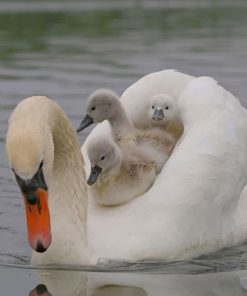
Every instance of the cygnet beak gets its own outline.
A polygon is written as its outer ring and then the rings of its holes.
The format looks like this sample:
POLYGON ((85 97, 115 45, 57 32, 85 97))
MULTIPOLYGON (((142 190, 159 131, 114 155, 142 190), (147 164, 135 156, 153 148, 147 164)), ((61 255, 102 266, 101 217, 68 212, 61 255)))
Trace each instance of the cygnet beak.
POLYGON ((94 121, 92 117, 88 115, 86 115, 80 124, 80 125, 77 130, 77 134, 78 133, 83 130, 89 126, 94 123, 94 121))
POLYGON ((98 177, 102 171, 102 168, 96 165, 97 166, 91 167, 91 172, 89 177, 87 181, 87 184, 91 186, 92 185, 97 181, 98 177))
POLYGON ((162 109, 158 108, 156 108, 153 115, 152 119, 155 120, 163 120, 164 118, 164 113, 162 109))

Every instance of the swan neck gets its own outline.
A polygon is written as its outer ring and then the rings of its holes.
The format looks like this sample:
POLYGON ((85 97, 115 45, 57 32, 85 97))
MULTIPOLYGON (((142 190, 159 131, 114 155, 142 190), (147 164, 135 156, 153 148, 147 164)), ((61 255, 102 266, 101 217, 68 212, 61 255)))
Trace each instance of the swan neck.
MULTIPOLYGON (((69 217, 62 217, 63 220, 67 218, 66 223, 70 223, 72 217, 75 221, 76 216, 78 219, 77 223, 80 223, 82 228, 86 228, 87 205, 85 175, 83 158, 80 150, 80 146, 75 131, 70 124, 68 118, 63 114, 58 114, 58 115, 54 122, 52 130, 54 145, 54 156, 52 186, 53 195, 51 195, 51 202, 62 204, 69 209, 72 209, 69 212, 69 217), (76 211, 74 214, 71 212, 76 211)), ((66 215, 68 211, 64 211, 66 215)))
POLYGON ((10 118, 6 144, 10 163, 16 170, 22 179, 32 177, 37 169, 37 165, 42 159, 42 168, 45 182, 48 189, 48 204, 50 213, 52 240, 50 247, 43 254, 34 252, 32 259, 33 264, 60 263, 85 263, 85 257, 87 238, 87 189, 86 191, 84 164, 76 134, 63 110, 53 101, 45 97, 37 96, 25 99, 19 103, 13 112, 10 118))

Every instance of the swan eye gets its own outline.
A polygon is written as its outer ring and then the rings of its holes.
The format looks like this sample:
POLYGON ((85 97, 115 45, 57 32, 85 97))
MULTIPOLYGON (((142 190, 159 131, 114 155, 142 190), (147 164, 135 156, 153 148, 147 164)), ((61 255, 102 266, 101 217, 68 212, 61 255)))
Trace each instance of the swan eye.
POLYGON ((94 106, 90 109, 93 111, 97 108, 94 106))
POLYGON ((152 108, 153 109, 156 107, 153 105, 152 108))
POLYGON ((101 159, 101 161, 105 159, 105 156, 102 156, 101 159))
POLYGON ((170 108, 167 106, 164 108, 167 110, 170 108))

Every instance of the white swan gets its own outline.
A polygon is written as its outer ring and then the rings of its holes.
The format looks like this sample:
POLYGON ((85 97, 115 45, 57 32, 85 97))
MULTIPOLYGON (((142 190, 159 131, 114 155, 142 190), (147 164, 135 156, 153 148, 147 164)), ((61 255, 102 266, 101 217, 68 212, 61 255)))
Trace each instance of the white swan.
POLYGON ((14 172, 25 202, 30 247, 42 253, 48 248, 43 255, 33 252, 33 262, 37 264, 61 263, 68 264, 88 264, 90 261, 88 253, 86 228, 87 212, 86 179, 83 167, 83 161, 75 131, 71 126, 65 114, 56 103, 45 97, 30 97, 20 102, 10 117, 6 143, 10 165, 14 172), (49 209, 47 203, 47 187, 49 194, 49 209), (51 217, 51 224, 52 234, 50 233, 49 216, 51 217))
MULTIPOLYGON (((9 161, 11 167, 19 177, 18 183, 27 199, 28 209, 38 208, 37 197, 41 196, 42 207, 45 202, 44 196, 35 190, 40 186, 45 189, 45 183, 49 191, 49 204, 53 239, 50 246, 46 252, 33 256, 33 264, 94 264, 98 258, 119 259, 134 261, 153 258, 166 260, 183 259, 218 250, 224 247, 243 242, 247 237, 247 221, 246 217, 247 201, 246 181, 247 177, 247 116, 246 111, 235 97, 221 87, 211 78, 191 78, 178 100, 178 104, 184 126, 184 135, 179 145, 174 151, 154 184, 149 191, 131 202, 118 207, 99 207, 91 202, 87 203, 83 163, 75 133, 61 109, 53 101, 40 97, 26 99, 17 106, 10 119, 6 142, 9 161), (88 212, 86 224, 86 212, 88 207, 88 212), (37 183, 32 180, 34 175, 37 183)), ((107 124, 102 124, 93 130, 89 138, 106 133, 107 124)), ((41 239, 35 229, 31 238, 35 244, 35 238, 41 239)), ((137 91, 141 82, 137 82, 129 90, 137 91)), ((134 96, 132 100, 134 106, 139 98, 134 96)), ((130 99, 127 98, 126 110, 130 105, 130 99)), ((39 211, 33 211, 37 216, 39 211)))
POLYGON ((151 128, 157 126, 165 130, 173 135, 177 141, 183 133, 183 126, 180 117, 179 111, 175 99, 170 96, 166 94, 161 93, 156 95, 150 99, 150 103, 148 106, 147 117, 147 121, 149 121, 151 128))
POLYGON ((176 142, 174 137, 165 131, 158 128, 154 128, 146 131, 137 130, 133 125, 122 105, 117 95, 112 91, 105 89, 101 89, 96 91, 89 97, 86 108, 86 115, 82 121, 77 131, 79 132, 93 123, 99 123, 105 120, 109 121, 114 141, 121 147, 127 146, 131 147, 135 146, 135 149, 145 150, 156 163, 156 170, 159 172, 169 157, 176 142))
POLYGON ((121 148, 109 137, 97 137, 88 142, 87 151, 91 166, 91 171, 87 182, 89 186, 88 190, 92 198, 94 198, 98 204, 109 206, 119 205, 127 202, 146 192, 154 182, 156 175, 156 165, 154 160, 150 159, 149 155, 143 151, 132 145, 127 148, 121 148))

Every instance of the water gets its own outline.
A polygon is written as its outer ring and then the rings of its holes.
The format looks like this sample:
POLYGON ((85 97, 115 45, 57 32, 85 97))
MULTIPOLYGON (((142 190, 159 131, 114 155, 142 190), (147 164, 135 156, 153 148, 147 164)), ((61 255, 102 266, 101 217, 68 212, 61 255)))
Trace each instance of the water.
POLYGON ((1 290, 5 291, 5 295, 25 295, 30 296, 39 295, 50 296, 115 296, 144 296, 151 295, 158 296, 162 295, 167 296, 212 296, 210 295, 219 296, 242 296, 246 295, 247 273, 243 272, 222 273, 202 275, 167 275, 148 273, 92 273, 69 271, 71 272, 61 271, 44 271, 40 272, 21 269, 4 269, 0 268, 1 286, 1 290), (11 281, 11 279, 15 278, 15 281, 11 281))
POLYGON ((33 296, 37 295, 50 296, 118 296, 145 296, 149 295, 160 296, 200 296, 224 296, 242 296, 246 295, 247 279, 247 272, 236 272, 201 275, 176 275, 172 274, 168 275, 148 273, 92 273, 69 271, 54 271, 45 270, 40 272, 22 269, 0 269, 1 287, 1 291, 5 291, 5 295, 25 295, 33 296), (14 277, 15 281, 11 281, 14 277))
MULTIPOLYGON (((0 264, 13 266, 9 268, 0 268, 0 286, 7 295, 27 295, 39 282, 39 272, 23 269, 28 266, 30 259, 30 250, 27 244, 24 214, 19 192, 7 163, 4 144, 8 117, 18 101, 25 97, 38 94, 46 95, 54 99, 61 105, 72 121, 73 125, 77 128, 83 113, 85 100, 91 92, 100 87, 112 88, 120 94, 133 82, 148 73, 168 68, 174 68, 192 75, 211 75, 239 98, 246 108, 247 102, 245 95, 247 74, 247 4, 243 1, 141 1, 27 1, 0 1, 0 189, 0 264), (5 278, 14 278, 15 285, 6 283, 5 278), (15 265, 23 268, 15 269, 15 265)), ((241 246, 189 262, 166 264, 161 262, 141 263, 130 266, 124 263, 120 265, 110 264, 106 269, 136 272, 134 277, 124 274, 88 274, 79 272, 59 273, 58 277, 62 274, 62 282, 71 277, 78 283, 78 274, 84 278, 82 282, 95 283, 95 287, 106 285, 106 288, 95 290, 89 295, 119 294, 144 295, 232 295, 244 295, 239 279, 245 272, 236 271, 247 267, 246 246, 241 246), (136 271, 149 272, 141 277, 136 271), (214 274, 219 271, 228 273, 214 274), (158 288, 152 290, 153 285, 158 288)), ((88 295, 84 284, 80 293, 80 288, 73 294, 72 289, 64 295, 88 295)), ((88 129, 80 138, 82 144, 87 134, 88 129)), ((41 288, 35 295, 48 295, 43 293, 41 288)), ((106 267, 98 266, 98 272, 106 267)), ((61 295, 58 289, 54 295, 61 295)))

